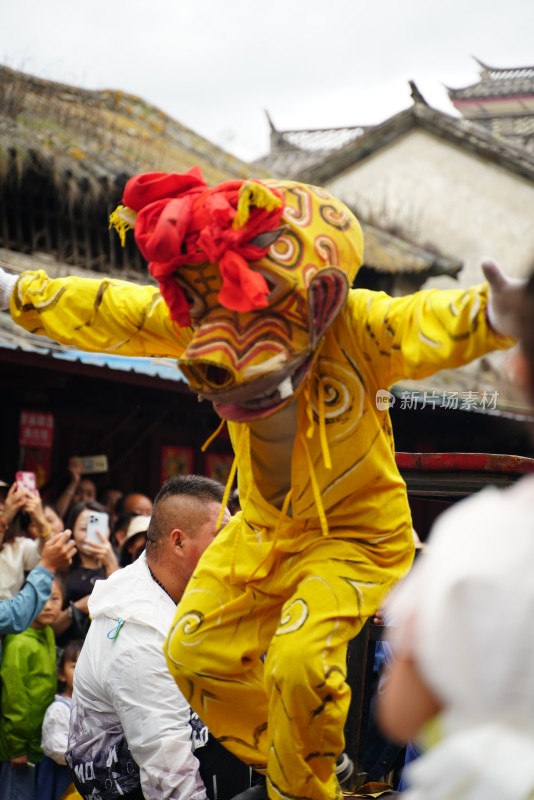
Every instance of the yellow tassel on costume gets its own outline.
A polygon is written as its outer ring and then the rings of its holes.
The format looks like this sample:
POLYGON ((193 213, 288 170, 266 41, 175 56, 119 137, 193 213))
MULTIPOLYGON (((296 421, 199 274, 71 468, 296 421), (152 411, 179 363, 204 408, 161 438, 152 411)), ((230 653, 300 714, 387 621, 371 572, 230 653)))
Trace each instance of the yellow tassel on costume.
POLYGON ((134 228, 137 217, 137 213, 131 209, 120 204, 110 215, 109 220, 109 229, 114 228, 119 236, 121 242, 121 246, 125 248, 126 240, 126 235, 128 231, 134 228))
POLYGON ((313 435, 315 424, 313 415, 313 411, 311 403, 311 394, 309 381, 307 381, 304 388, 304 392, 306 400, 305 405, 306 412, 308 420, 308 426, 306 432, 306 437, 310 439, 313 435))
POLYGON ((281 207, 282 203, 281 199, 271 192, 269 188, 262 183, 250 181, 246 181, 240 189, 237 209, 235 217, 233 221, 233 228, 238 229, 245 226, 250 216, 251 207, 264 208, 269 212, 281 207))
MULTIPOLYGON (((326 433, 325 406, 324 386, 319 378, 318 387, 318 411, 320 440, 324 464, 327 469, 331 469, 332 465, 328 443, 326 433)), ((305 385, 304 392, 306 400, 305 406, 308 419, 308 426, 306 432, 306 438, 310 439, 313 435, 315 427, 315 423, 311 401, 311 391, 309 382, 305 385)))
POLYGON ((332 465, 326 433, 325 402, 324 386, 322 380, 319 378, 318 387, 318 405, 319 427, 321 447, 323 455, 324 464, 327 469, 331 469, 332 465))
MULTIPOLYGON (((227 505, 233 482, 237 471, 238 461, 238 456, 241 456, 242 449, 241 444, 243 438, 242 436, 239 442, 238 451, 234 457, 225 488, 217 523, 217 530, 220 528, 227 505)), ((211 434, 201 447, 201 451, 205 452, 209 446, 222 430, 227 421, 226 419, 222 419, 216 430, 211 434)))
POLYGON ((223 419, 216 429, 208 438, 201 447, 201 452, 205 452, 209 446, 219 434, 223 428, 227 421, 223 419))
POLYGON ((236 475, 238 466, 242 461, 246 448, 245 446, 248 439, 246 434, 246 430, 242 430, 240 434, 230 472, 226 484, 216 527, 217 531, 221 527, 223 518, 225 513, 233 483, 236 475))
POLYGON ((321 492, 314 469, 313 462, 308 446, 306 437, 303 433, 299 434, 303 447, 306 456, 312 489, 317 511, 321 526, 323 536, 329 536, 329 531, 328 524, 321 497, 321 492))

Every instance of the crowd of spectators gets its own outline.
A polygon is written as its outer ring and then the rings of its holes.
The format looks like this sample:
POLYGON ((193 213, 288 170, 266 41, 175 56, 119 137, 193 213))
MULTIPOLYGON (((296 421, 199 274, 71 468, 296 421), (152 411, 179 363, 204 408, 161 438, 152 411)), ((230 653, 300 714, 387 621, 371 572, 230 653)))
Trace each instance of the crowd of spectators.
MULTIPOLYGON (((18 718, 22 728, 15 736, 9 751, 0 754, 0 800, 15 796, 21 800, 51 800, 80 797, 72 780, 73 775, 65 761, 74 669, 90 625, 90 599, 96 584, 138 560, 145 549, 154 505, 150 498, 139 492, 108 489, 99 494, 92 478, 81 473, 74 458, 68 464, 69 482, 54 502, 44 500, 38 490, 33 492, 21 489, 17 482, 0 484, 0 598, 14 598, 27 580, 23 592, 31 588, 32 573, 49 571, 48 593, 54 600, 53 615, 49 611, 50 598, 41 612, 34 601, 32 615, 21 625, 5 638, 6 651, 5 670, 11 672, 13 654, 19 650, 12 643, 23 644, 25 638, 35 639, 37 627, 45 649, 55 656, 47 662, 45 689, 33 697, 31 689, 43 679, 42 673, 38 680, 27 670, 18 670, 17 691, 13 690, 12 681, 5 681, 4 690, 20 708, 13 715, 7 697, 0 713, 0 730, 6 723, 5 713, 18 718), (46 551, 52 538, 65 530, 71 550, 69 557, 58 569, 46 565, 46 551), (107 524, 90 540, 87 535, 89 519, 93 513, 107 515, 107 524), (24 631, 22 640, 12 633, 24 631)), ((248 780, 260 780, 235 760, 228 778, 222 777, 229 755, 211 736, 196 715, 191 714, 192 746, 199 761, 200 775, 207 787, 206 797, 220 798, 224 779, 228 784, 227 796, 231 796, 230 787, 245 788, 248 780)), ((231 512, 239 510, 239 499, 234 491, 229 504, 231 512)), ((174 606, 172 602, 168 616, 171 620, 174 606)), ((158 639, 157 653, 161 656, 161 644, 158 639)))
POLYGON ((69 480, 64 490, 56 498, 46 499, 38 489, 25 486, 21 480, 0 481, 0 668, 1 672, 0 751, 0 800, 15 797, 19 800, 52 800, 78 797, 64 757, 67 741, 74 668, 90 624, 88 602, 96 582, 138 559, 144 549, 152 505, 151 498, 138 492, 124 492, 109 488, 99 496, 93 478, 82 475, 77 458, 71 458, 68 465, 69 480), (88 538, 88 523, 92 512, 100 512, 108 522, 92 538, 88 538))
MULTIPOLYGON (((80 800, 74 771, 66 760, 75 668, 96 611, 91 599, 96 585, 138 562, 137 571, 115 583, 119 599, 131 613, 133 599, 139 607, 132 636, 132 653, 138 653, 141 620, 166 692, 156 694, 151 708, 157 722, 163 714, 171 720, 160 737, 171 753, 178 744, 188 750, 175 756, 195 772, 199 800, 228 800, 251 784, 252 771, 217 743, 184 700, 165 666, 162 643, 175 608, 176 598, 169 598, 159 579, 158 558, 146 561, 144 553, 155 507, 151 498, 140 492, 108 488, 100 494, 92 477, 84 476, 75 457, 68 463, 68 482, 58 497, 47 500, 37 488, 26 488, 19 479, 0 482, 0 647, 1 700, 0 705, 0 800, 80 800), (124 596, 123 585, 135 590, 133 596, 124 596), (144 587, 145 594, 154 593, 150 603, 140 590, 144 587), (166 609, 162 619, 155 607, 166 609)), ((174 547, 168 541, 169 556, 159 557, 169 574, 165 581, 172 584, 175 570, 186 582, 199 556, 213 536, 224 487, 203 477, 190 476, 191 482, 168 481, 162 489, 163 504, 185 494, 172 517, 160 514, 152 528, 152 538, 158 525, 165 539, 173 536, 175 518, 182 516, 185 532, 173 566, 174 547)), ((186 777, 174 776, 170 762, 157 769, 145 761, 146 723, 137 732, 128 722, 126 747, 137 749, 143 783, 151 784, 159 768, 167 789, 155 787, 156 796, 175 797, 186 777)), ((131 798, 145 798, 138 780, 131 798)), ((134 691, 129 715, 135 720, 137 702, 134 691)), ((120 662, 116 674, 128 679, 120 662)), ((125 632, 119 641, 122 648, 129 642, 125 632)), ((147 686, 155 678, 146 675, 147 686)), ((138 676, 130 676, 137 686, 138 676)))

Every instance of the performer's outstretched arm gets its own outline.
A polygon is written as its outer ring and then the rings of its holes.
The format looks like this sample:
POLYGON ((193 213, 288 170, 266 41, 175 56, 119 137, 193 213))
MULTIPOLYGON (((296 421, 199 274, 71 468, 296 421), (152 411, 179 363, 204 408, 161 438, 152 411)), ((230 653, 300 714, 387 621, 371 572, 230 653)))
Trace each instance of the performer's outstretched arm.
MULTIPOLYGON (((490 297, 490 287, 486 283, 463 290, 423 290, 409 296, 393 298, 381 293, 354 290, 349 299, 354 326, 354 334, 367 358, 375 365, 382 386, 388 386, 403 378, 418 379, 432 374, 442 369, 459 367, 493 350, 508 348, 514 344, 513 331, 494 329, 492 309, 499 298, 490 297)), ((507 283, 507 292, 512 290, 507 283)))
POLYGON ((13 320, 32 333, 47 336, 56 341, 90 351, 135 356, 166 356, 179 357, 185 348, 190 337, 189 329, 181 328, 170 319, 167 307, 156 287, 107 278, 95 279, 76 277, 50 278, 43 270, 23 272, 15 283, 12 276, 4 272, 4 306, 7 296, 13 320))

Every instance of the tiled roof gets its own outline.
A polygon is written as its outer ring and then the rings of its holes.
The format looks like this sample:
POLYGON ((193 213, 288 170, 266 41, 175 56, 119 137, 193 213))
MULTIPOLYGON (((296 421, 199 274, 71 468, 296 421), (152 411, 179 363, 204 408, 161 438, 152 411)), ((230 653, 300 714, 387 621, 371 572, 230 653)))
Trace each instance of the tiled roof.
POLYGON ((209 184, 232 178, 246 178, 250 172, 250 166, 215 145, 140 98, 117 90, 91 91, 61 83, 44 80, 0 65, 0 176, 15 172, 19 178, 28 169, 36 167, 49 173, 60 188, 74 198, 82 191, 94 199, 100 199, 105 184, 113 186, 116 181, 122 182, 134 173, 145 171, 186 171, 196 164, 202 168, 206 180, 209 184))
POLYGON ((462 268, 463 262, 457 259, 446 257, 409 243, 400 238, 368 224, 362 222, 362 227, 364 235, 364 265, 382 273, 394 274, 403 273, 424 273, 426 277, 441 275, 456 277, 462 268))
POLYGON ((307 151, 296 149, 290 149, 286 150, 272 152, 265 156, 253 162, 252 167, 255 169, 267 170, 273 177, 284 179, 295 179, 301 172, 316 165, 320 165, 330 155, 330 151, 307 151))
POLYGON ((464 119, 454 117, 420 103, 416 103, 411 107, 391 117, 382 123, 367 130, 355 141, 330 155, 327 160, 304 169, 296 177, 301 181, 318 185, 322 185, 379 151, 410 131, 417 128, 425 130, 460 147, 507 169, 530 180, 534 180, 534 157, 523 148, 509 143, 494 136, 480 125, 464 119))
MULTIPOLYGON (((328 169, 328 165, 361 141, 364 136, 372 135, 373 127, 358 126, 317 129, 277 130, 268 114, 267 116, 271 131, 270 141, 271 152, 255 163, 277 177, 302 180, 312 183, 321 183, 309 177, 328 169)), ((364 265, 382 273, 426 273, 427 277, 434 275, 448 275, 455 277, 464 265, 460 260, 443 256, 429 251, 366 223, 362 223, 365 243, 364 265)))
POLYGON ((534 94, 534 66, 507 68, 497 68, 488 66, 479 61, 481 69, 479 81, 469 86, 458 89, 447 88, 451 101, 484 98, 509 97, 530 95, 534 94))
POLYGON ((254 162, 254 165, 268 171, 273 176, 287 179, 296 178, 301 171, 321 163, 335 152, 339 150, 362 135, 365 130, 363 126, 340 127, 319 129, 300 129, 280 131, 276 129, 269 118, 271 128, 270 153, 254 162))

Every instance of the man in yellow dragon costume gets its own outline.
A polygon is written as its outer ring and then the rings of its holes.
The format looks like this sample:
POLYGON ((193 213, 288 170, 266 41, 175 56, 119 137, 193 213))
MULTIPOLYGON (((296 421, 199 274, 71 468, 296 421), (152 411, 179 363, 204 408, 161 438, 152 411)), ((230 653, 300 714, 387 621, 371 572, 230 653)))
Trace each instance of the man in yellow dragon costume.
POLYGON ((493 290, 485 283, 468 290, 430 290, 399 298, 350 287, 364 256, 361 228, 349 209, 323 189, 286 181, 230 181, 209 189, 197 168, 184 175, 153 173, 133 177, 125 188, 123 204, 111 218, 122 235, 133 226, 137 244, 160 288, 106 279, 50 278, 42 272, 27 272, 7 284, 12 318, 29 330, 87 350, 138 356, 175 356, 192 390, 209 401, 228 426, 235 452, 242 509, 220 533, 201 559, 178 609, 165 646, 168 666, 186 698, 219 741, 252 767, 265 774, 270 798, 334 800, 341 794, 334 768, 344 746, 343 730, 351 693, 346 681, 346 646, 376 610, 393 584, 409 570, 413 556, 412 526, 405 485, 396 468, 389 412, 375 404, 376 393, 403 378, 418 378, 465 363, 493 349, 511 346, 505 307, 514 290, 494 265, 485 268, 493 290))

